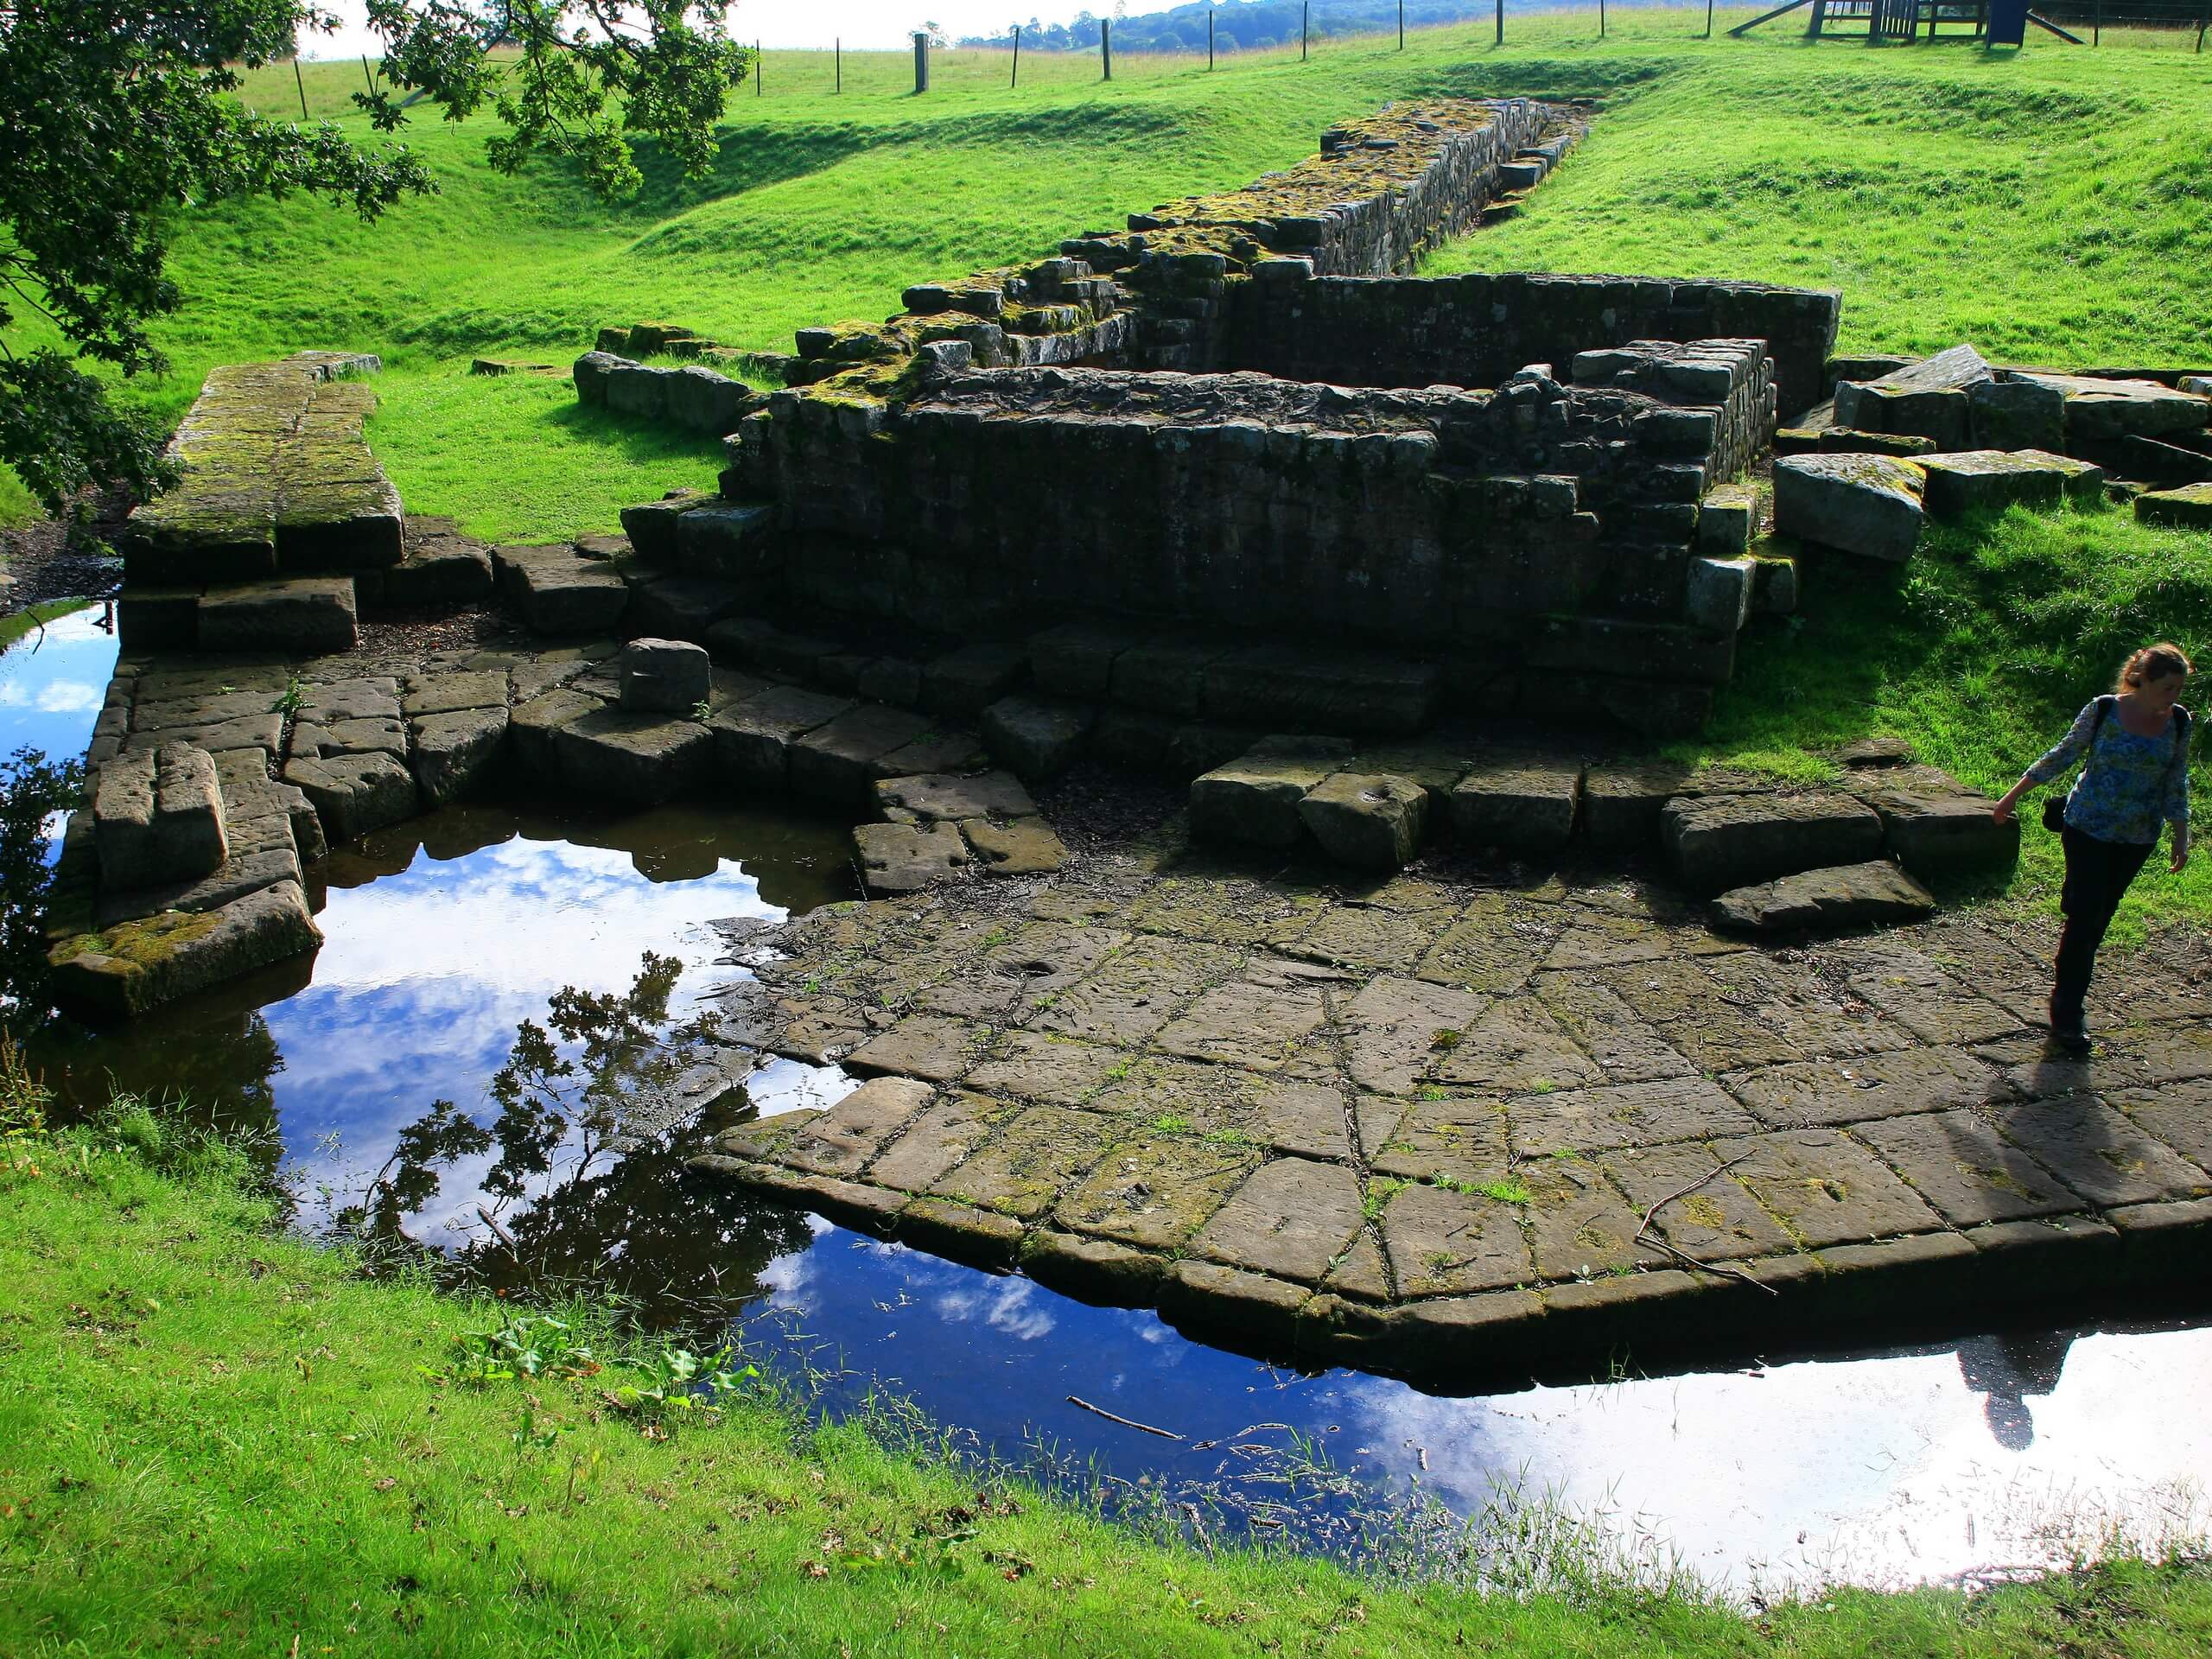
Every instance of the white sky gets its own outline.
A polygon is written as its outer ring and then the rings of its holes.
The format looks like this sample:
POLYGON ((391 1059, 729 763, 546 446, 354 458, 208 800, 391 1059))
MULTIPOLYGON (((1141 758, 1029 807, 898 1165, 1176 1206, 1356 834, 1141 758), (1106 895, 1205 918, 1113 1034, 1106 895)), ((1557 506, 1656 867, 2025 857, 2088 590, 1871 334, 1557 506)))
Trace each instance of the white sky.
MULTIPOLYGON (((989 34, 1034 16, 1046 22, 1065 22, 1084 9, 1102 16, 1115 16, 1115 0, 743 0, 730 11, 732 33, 741 41, 758 41, 769 48, 828 48, 836 36, 849 48, 904 47, 924 21, 935 22, 949 38, 989 34)), ((363 0, 324 0, 342 22, 336 35, 307 37, 304 55, 312 60, 377 54, 378 43, 366 28, 363 0)), ((1128 0, 1122 10, 1133 16, 1167 9, 1181 0, 1128 0)))

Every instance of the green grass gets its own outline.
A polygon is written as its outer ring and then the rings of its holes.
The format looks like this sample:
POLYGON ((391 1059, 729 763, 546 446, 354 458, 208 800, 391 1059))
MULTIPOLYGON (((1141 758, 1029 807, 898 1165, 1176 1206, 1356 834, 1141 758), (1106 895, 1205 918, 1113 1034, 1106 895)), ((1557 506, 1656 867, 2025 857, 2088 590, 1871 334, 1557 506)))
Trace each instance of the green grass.
MULTIPOLYGON (((156 331, 176 370, 130 397, 173 419, 213 364, 322 346, 380 351, 389 361, 372 434, 412 510, 453 514, 482 534, 533 540, 611 525, 615 505, 712 479, 712 449, 652 453, 611 431, 558 428, 559 398, 458 374, 471 353, 574 354, 607 321, 677 320, 740 347, 785 350, 798 326, 892 313, 906 284, 1050 252, 1059 238, 1183 193, 1232 187, 1311 154, 1320 127, 1392 99, 1461 92, 1596 93, 1609 101, 1590 141, 1517 221, 1435 256, 1433 269, 1530 265, 1840 283, 1847 345, 1939 346, 1963 335, 2012 357, 2184 359, 2212 335, 2212 300, 2188 250, 2212 188, 2212 140, 2198 118, 2212 65, 2185 52, 2042 47, 1993 60, 1965 47, 1874 51, 1843 41, 1808 48, 1785 29, 1739 41, 1697 40, 1703 20, 1686 10, 1616 16, 1603 42, 1588 13, 1512 19, 1507 48, 1490 45, 1487 24, 1414 32, 1402 54, 1381 39, 1230 58, 1211 76, 1197 58, 1126 56, 1104 86, 1090 57, 1028 54, 1012 92, 1003 53, 938 54, 930 94, 912 96, 906 54, 848 54, 840 97, 825 54, 768 53, 762 95, 734 97, 714 177, 691 185, 647 156, 647 186, 634 201, 604 208, 550 164, 505 179, 482 164, 486 127, 419 120, 406 132, 443 188, 366 228, 344 210, 302 200, 217 206, 188 220, 173 268, 188 303, 156 331)), ((346 100, 362 71, 354 61, 305 66, 308 109, 369 141, 346 100)), ((289 65, 249 75, 245 100, 280 118, 298 108, 289 65)))
MULTIPOLYGON (((1605 103, 1588 140, 1516 219, 1432 255, 1427 270, 1541 268, 1749 277, 1840 287, 1845 348, 1923 350, 1970 339, 1994 357, 2069 364, 2195 361, 2212 354, 2212 289, 2200 273, 2202 228, 2212 208, 2211 60, 2113 35, 2094 53, 2039 40, 2022 54, 1806 41, 1783 22, 1744 41, 1697 39, 1703 18, 1687 10, 1618 16, 1601 42, 1590 13, 1512 18, 1508 48, 1491 46, 1486 24, 1415 32, 1404 53, 1373 39, 1223 60, 1130 56, 1103 86, 1092 58, 1029 54, 1018 91, 1006 89, 1004 54, 939 54, 931 94, 912 97, 906 54, 848 54, 841 97, 823 54, 770 52, 762 95, 734 98, 714 177, 692 185, 652 160, 637 200, 605 208, 550 165, 504 179, 482 164, 485 128, 420 121, 409 130, 443 188, 367 229, 342 210, 299 200, 218 207, 188 221, 174 267, 189 302, 158 331, 177 372, 129 396, 174 418, 213 364, 321 345, 378 350, 389 360, 371 434, 412 511, 449 514, 486 537, 528 542, 612 527, 621 505, 713 480, 718 447, 583 415, 561 379, 467 377, 473 353, 568 360, 604 322, 676 320, 743 348, 785 349, 797 326, 891 313, 905 284, 1048 252, 1060 237, 1183 193, 1230 187, 1309 155, 1322 125, 1390 99, 1457 93, 1595 94, 1605 103)), ((1803 625, 1754 632, 1706 749, 1803 774, 1817 743, 1878 729, 1913 736, 1929 760, 1987 789, 2005 785, 2139 639, 2166 633, 2200 646, 2208 537, 2147 531, 2106 515, 2007 522, 1980 540, 1944 534, 1905 575, 1835 566, 1808 570, 1803 625)), ((2123 929, 2163 915, 2212 916, 2212 865, 2173 881, 2154 869, 2131 899, 2123 929)), ((361 71, 352 62, 306 66, 308 108, 368 138, 346 100, 361 71)), ((2012 899, 2048 906, 2055 887, 2053 849, 2033 826, 2012 899)), ((245 100, 280 117, 297 108, 289 67, 248 76, 245 100)), ((22 507, 0 478, 0 520, 22 507)))
POLYGON ((1462 1651, 1622 1656, 2033 1655, 2063 1650, 2181 1659, 2212 1637, 2212 1580, 2201 1565, 2127 1560, 1986 1594, 1837 1592, 1745 1618, 1684 1587, 1658 1594, 1593 1576, 1566 1592, 1516 1598, 1364 1580, 1317 1560, 1154 1542, 1022 1487, 978 1479, 887 1445, 865 1425, 812 1422, 776 1389, 742 1384, 719 1414, 653 1439, 615 1402, 642 1374, 599 1332, 597 1375, 467 1381, 455 1345, 510 1325, 510 1306, 356 1275, 346 1257, 270 1234, 267 1204, 246 1194, 240 1154, 179 1140, 141 1109, 93 1132, 0 1135, 0 1265, 10 1293, 0 1316, 0 1649, 18 1659, 86 1653, 590 1655, 1423 1655, 1462 1651))

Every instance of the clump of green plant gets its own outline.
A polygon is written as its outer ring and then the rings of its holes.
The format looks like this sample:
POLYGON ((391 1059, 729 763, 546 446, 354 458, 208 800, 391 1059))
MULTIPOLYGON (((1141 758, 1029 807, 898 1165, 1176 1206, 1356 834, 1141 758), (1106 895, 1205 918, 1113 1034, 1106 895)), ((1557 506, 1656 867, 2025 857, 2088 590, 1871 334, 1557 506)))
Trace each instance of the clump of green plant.
POLYGON ((296 716, 304 706, 305 694, 304 686, 297 676, 289 678, 286 690, 272 704, 272 711, 289 719, 296 716))

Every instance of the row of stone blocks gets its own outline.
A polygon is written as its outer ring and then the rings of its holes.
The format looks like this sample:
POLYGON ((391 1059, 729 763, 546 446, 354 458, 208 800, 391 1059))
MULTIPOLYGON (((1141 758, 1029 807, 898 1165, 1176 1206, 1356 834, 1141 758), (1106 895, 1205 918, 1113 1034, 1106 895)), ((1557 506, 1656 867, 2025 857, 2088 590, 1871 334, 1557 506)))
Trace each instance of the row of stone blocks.
POLYGON ((1911 879, 2006 866, 2018 857, 2018 822, 1996 823, 1991 802, 1936 768, 1911 764, 1904 745, 1876 741, 1845 755, 1839 788, 1785 791, 1756 775, 1639 761, 1586 764, 1573 754, 1433 743, 1363 749, 1339 739, 1278 735, 1193 781, 1189 796, 1193 832, 1204 838, 1287 852, 1305 847, 1358 870, 1395 871, 1446 833, 1464 848, 1556 857, 1575 842, 1605 852, 1657 851, 1685 888, 1716 899, 1715 918, 1733 926, 1770 931, 1845 921, 1904 919, 1931 909, 1933 901, 1911 879))

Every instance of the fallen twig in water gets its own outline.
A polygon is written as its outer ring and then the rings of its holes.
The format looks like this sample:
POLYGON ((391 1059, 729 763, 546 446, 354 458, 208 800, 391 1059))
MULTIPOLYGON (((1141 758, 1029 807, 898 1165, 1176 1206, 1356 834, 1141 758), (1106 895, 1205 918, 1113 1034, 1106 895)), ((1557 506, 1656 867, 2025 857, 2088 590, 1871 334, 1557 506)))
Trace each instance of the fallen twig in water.
POLYGON ((1069 1402, 1116 1423, 1160 1437, 1179 1441, 1185 1438, 1183 1434, 1123 1417, 1071 1394, 1066 1397, 1069 1402))

